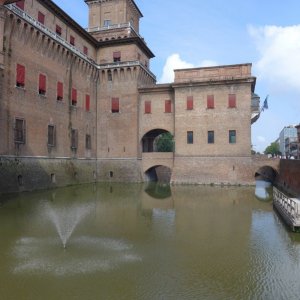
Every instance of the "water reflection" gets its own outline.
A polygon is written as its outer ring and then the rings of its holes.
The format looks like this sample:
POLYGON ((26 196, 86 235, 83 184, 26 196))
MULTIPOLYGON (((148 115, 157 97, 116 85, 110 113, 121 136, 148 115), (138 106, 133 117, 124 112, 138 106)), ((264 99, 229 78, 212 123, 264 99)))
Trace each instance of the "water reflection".
POLYGON ((151 197, 157 199, 163 199, 167 198, 171 196, 171 188, 169 184, 158 183, 154 182, 148 182, 145 187, 145 192, 151 197))
POLYGON ((262 180, 257 180, 256 182, 255 195, 259 200, 268 201, 272 200, 272 184, 269 182, 262 180))
POLYGON ((149 194, 149 186, 137 184, 99 184, 61 189, 53 191, 22 194, 5 202, 0 209, 0 266, 0 280, 1 298, 6 299, 30 300, 44 299, 131 299, 135 300, 168 299, 299 299, 300 288, 298 280, 300 275, 300 235, 288 232, 273 211, 272 203, 264 201, 257 201, 254 187, 171 186, 168 192, 161 193, 161 187, 155 187, 149 194), (63 249, 59 236, 51 219, 52 212, 74 227, 67 243, 67 248, 63 249))

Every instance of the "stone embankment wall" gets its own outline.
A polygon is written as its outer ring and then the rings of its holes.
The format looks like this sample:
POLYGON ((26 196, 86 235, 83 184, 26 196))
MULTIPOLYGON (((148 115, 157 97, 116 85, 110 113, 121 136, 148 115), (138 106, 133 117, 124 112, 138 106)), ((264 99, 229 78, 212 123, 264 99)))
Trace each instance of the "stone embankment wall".
POLYGON ((0 194, 46 189, 71 185, 97 182, 98 181, 131 182, 141 182, 140 162, 136 160, 102 160, 90 159, 52 158, 8 157, 0 156, 0 194))
POLYGON ((279 175, 277 181, 277 185, 283 190, 287 192, 296 197, 300 197, 300 160, 294 160, 282 159, 281 161, 280 159, 279 175))

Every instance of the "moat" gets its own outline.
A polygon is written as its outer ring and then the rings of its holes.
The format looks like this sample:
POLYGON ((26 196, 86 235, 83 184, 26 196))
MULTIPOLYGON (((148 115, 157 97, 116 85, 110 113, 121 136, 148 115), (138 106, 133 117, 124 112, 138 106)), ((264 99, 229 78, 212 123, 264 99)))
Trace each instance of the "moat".
POLYGON ((300 299, 300 235, 290 232, 273 210, 271 188, 240 187, 182 186, 131 184, 103 184, 85 185, 40 192, 26 193, 0 197, 0 281, 1 299, 33 300, 38 299, 83 299, 87 300, 104 299, 237 299, 300 299))

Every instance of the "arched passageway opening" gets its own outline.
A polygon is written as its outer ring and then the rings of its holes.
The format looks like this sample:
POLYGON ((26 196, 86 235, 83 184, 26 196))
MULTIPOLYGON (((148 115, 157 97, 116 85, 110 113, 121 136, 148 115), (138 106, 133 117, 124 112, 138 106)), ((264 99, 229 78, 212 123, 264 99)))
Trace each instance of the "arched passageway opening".
POLYGON ((255 174, 255 179, 258 180, 262 180, 267 181, 271 183, 274 183, 278 175, 277 171, 273 168, 269 166, 264 166, 260 168, 259 168, 257 172, 255 174))
POLYGON ((146 181, 164 183, 168 184, 170 183, 172 170, 168 167, 160 165, 159 165, 149 168, 145 173, 146 181))
POLYGON ((153 129, 145 134, 142 139, 142 152, 173 152, 174 146, 174 140, 172 135, 169 131, 162 129, 153 129))

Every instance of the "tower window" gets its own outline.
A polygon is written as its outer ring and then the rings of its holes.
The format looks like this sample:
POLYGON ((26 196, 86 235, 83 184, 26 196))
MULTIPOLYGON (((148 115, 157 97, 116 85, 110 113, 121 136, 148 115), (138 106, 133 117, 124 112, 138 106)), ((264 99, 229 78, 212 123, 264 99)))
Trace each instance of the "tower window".
POLYGON ((76 106, 77 104, 77 90, 74 88, 72 88, 71 101, 72 106, 76 106))
POLYGON ((119 51, 115 51, 117 52, 113 52, 113 61, 116 62, 120 62, 121 60, 121 52, 119 51))
POLYGON ((171 100, 165 100, 165 113, 171 113, 171 100))
POLYGON ((70 38, 70 43, 71 45, 75 46, 75 37, 71 35, 70 38))
POLYGON ((91 135, 87 134, 86 135, 86 149, 90 150, 92 148, 91 145, 91 135))
POLYGON ((39 10, 38 15, 38 22, 40 22, 42 24, 46 23, 45 22, 45 15, 41 12, 39 10))
POLYGON ((109 27, 111 24, 111 20, 104 20, 103 26, 105 27, 109 27))
POLYGON ((90 95, 86 95, 85 104, 85 109, 86 111, 90 111, 90 95))
POLYGON ((17 1, 15 4, 16 6, 22 10, 24 10, 24 8, 25 0, 20 0, 22 1, 17 1))
POLYGON ((57 82, 57 100, 60 101, 63 99, 63 83, 61 82, 57 82))
POLYGON ((78 130, 76 129, 72 129, 71 132, 71 148, 73 149, 77 149, 78 147, 78 130))
POLYGON ((57 33, 60 37, 62 33, 62 28, 58 25, 56 25, 56 35, 57 33))
POLYGON ((46 93, 46 76, 43 74, 39 74, 39 94, 41 95, 45 95, 46 93))

